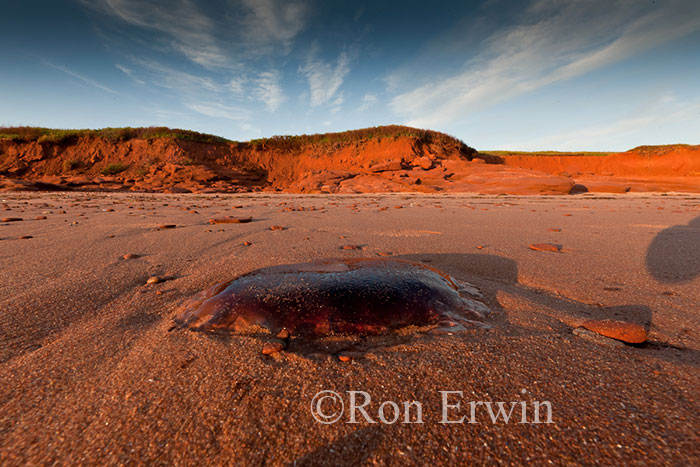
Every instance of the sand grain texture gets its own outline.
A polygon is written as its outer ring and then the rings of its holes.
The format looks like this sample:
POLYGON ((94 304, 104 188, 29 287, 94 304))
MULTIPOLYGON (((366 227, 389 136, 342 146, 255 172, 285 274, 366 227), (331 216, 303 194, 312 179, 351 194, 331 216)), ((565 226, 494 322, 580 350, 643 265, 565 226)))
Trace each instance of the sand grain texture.
POLYGON ((26 219, 0 226, 0 465, 101 463, 236 464, 511 463, 609 463, 700 464, 700 271, 694 268, 700 242, 700 197, 688 195, 561 196, 557 197, 430 195, 244 195, 45 193, 4 193, 4 215, 26 219), (173 328, 173 316, 182 302, 206 287, 260 267, 325 258, 375 257, 389 251, 397 258, 423 262, 480 287, 494 313, 486 320, 492 327, 448 335, 409 330, 378 338, 325 340, 314 344, 291 338, 285 350, 262 353, 281 346, 272 336, 214 336, 173 328), (375 414, 381 401, 422 401, 425 424, 320 424, 310 415, 310 401, 320 390, 366 391, 373 397, 369 412, 375 414), (477 424, 441 424, 441 391, 463 391, 463 401, 551 401, 553 424, 492 423, 484 413, 477 424), (589 319, 611 319, 639 324, 649 332, 646 344, 606 347, 573 334, 576 324, 589 319), (235 216, 239 205, 259 223, 209 225, 208 219, 235 216), (527 247, 534 243, 564 244, 568 254, 537 253, 527 247), (366 245, 363 250, 339 249, 341 244, 366 245), (149 276, 168 279, 146 286, 149 276), (178 228, 155 230, 152 226, 168 224, 178 228))

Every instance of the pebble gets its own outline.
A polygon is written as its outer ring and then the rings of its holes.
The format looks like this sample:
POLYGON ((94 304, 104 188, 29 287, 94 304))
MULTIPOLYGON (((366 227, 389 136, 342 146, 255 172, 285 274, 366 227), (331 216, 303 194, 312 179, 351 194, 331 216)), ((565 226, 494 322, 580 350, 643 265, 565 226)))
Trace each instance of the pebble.
POLYGON ((262 354, 266 355, 270 355, 275 354, 281 351, 286 347, 284 343, 280 341, 274 341, 264 345, 262 349, 262 354))
POLYGON ((531 244, 529 247, 531 250, 540 251, 557 252, 561 252, 562 246, 560 245, 548 243, 539 243, 535 244, 531 244))
POLYGON ((252 244, 252 242, 248 241, 243 242, 243 245, 246 246, 251 246, 252 244))
POLYGON ((361 245, 345 245, 341 247, 341 249, 346 250, 364 250, 365 248, 365 246, 361 245))
POLYGON ((20 239, 31 239, 34 237, 30 235, 24 235, 26 236, 21 236, 20 239))
POLYGON ((605 319, 606 320, 588 320, 583 322, 581 326, 591 331, 604 336, 625 342, 635 344, 644 343, 647 339, 647 332, 645 328, 637 324, 621 321, 605 319))
POLYGON ((139 258, 140 256, 141 255, 130 253, 129 253, 122 256, 122 259, 126 260, 139 258))
POLYGON ((338 359, 343 362, 348 362, 352 361, 352 357, 348 355, 338 355, 338 359))
POLYGON ((176 224, 162 224, 157 226, 158 229, 171 229, 176 228, 176 224))
POLYGON ((12 217, 5 217, 7 218, 2 218, 0 221, 3 222, 16 222, 23 221, 23 219, 22 218, 12 217))
POLYGON ((226 218, 214 218, 209 220, 209 224, 229 224, 248 223, 252 221, 252 217, 240 217, 236 218, 232 217, 228 217, 226 218))
POLYGON ((158 283, 163 282, 163 279, 158 276, 153 276, 149 278, 146 283, 147 285, 154 284, 158 283))
POLYGON ((393 255, 393 252, 377 252, 378 256, 388 257, 393 255))
POLYGON ((35 217, 35 220, 46 220, 47 218, 47 216, 39 216, 35 217))
POLYGON ((271 227, 270 225, 270 230, 285 230, 285 227, 277 225, 272 225, 271 227))

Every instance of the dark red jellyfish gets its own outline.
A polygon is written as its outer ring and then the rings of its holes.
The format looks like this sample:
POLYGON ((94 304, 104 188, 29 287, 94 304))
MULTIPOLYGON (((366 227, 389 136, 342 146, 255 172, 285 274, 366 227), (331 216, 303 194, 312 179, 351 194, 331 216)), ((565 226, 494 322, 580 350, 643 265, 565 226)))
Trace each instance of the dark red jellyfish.
POLYGON ((406 326, 444 325, 448 326, 471 325, 484 318, 490 311, 480 300, 481 294, 474 286, 458 282, 443 272, 420 263, 396 259, 377 258, 328 260, 269 267, 253 271, 202 291, 183 305, 175 318, 176 324, 196 331, 234 333, 256 326, 264 328, 274 334, 286 329, 291 335, 378 334, 406 326))

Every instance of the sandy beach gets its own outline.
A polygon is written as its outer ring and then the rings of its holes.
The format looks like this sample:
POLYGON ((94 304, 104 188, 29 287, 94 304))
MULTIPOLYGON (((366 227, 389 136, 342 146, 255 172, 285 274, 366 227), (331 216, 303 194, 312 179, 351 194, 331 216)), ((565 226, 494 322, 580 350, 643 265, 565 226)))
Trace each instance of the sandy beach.
POLYGON ((401 194, 379 195, 226 195, 102 193, 3 193, 1 218, 23 220, 0 222, 0 464, 271 464, 275 465, 453 463, 617 463, 687 465, 700 462, 700 252, 700 196, 675 194, 593 195, 544 197, 401 194), (173 316, 183 302, 204 288, 260 267, 329 258, 376 257, 380 254, 422 262, 479 287, 493 312, 485 321, 491 327, 443 335, 414 327, 376 337, 292 338, 286 350, 269 356, 260 353, 268 338, 259 335, 217 336, 173 328, 173 316), (520 413, 508 422, 492 420, 482 405, 474 423, 443 423, 444 391, 449 392, 448 420, 469 416, 469 401, 551 403, 551 423, 521 423, 520 413), (372 398, 366 409, 374 424, 361 416, 354 425, 346 412, 335 424, 318 423, 311 410, 313 397, 322 390, 338 392, 348 407, 350 391, 363 391, 372 398), (646 344, 630 345, 578 330, 583 320, 608 318, 637 324, 649 331, 646 344), (420 401, 423 423, 383 423, 377 412, 383 401, 420 401), (252 216, 251 223, 210 225, 208 219, 229 216, 252 216), (534 251, 530 244, 554 244, 559 251, 534 251), (352 360, 342 362, 337 356, 351 349, 352 360), (152 275, 163 281, 145 285, 152 275))

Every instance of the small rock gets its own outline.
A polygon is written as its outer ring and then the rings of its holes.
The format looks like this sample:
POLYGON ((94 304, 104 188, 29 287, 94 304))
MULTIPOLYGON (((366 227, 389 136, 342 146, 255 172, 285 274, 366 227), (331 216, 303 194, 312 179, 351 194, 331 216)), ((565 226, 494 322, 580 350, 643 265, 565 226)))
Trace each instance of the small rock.
POLYGON ((34 237, 30 235, 24 235, 26 236, 21 236, 20 239, 31 239, 34 237))
POLYGON ((252 244, 252 242, 248 241, 244 241, 243 244, 245 246, 251 246, 252 244))
POLYGON ((285 349, 286 345, 280 341, 275 341, 267 343, 263 346, 262 350, 262 354, 267 355, 271 355, 279 352, 285 349))
POLYGON ((22 218, 12 217, 5 217, 7 218, 2 218, 0 221, 3 222, 18 222, 23 220, 22 218))
POLYGON ((590 190, 584 185, 580 184, 574 184, 571 188, 569 192, 569 194, 575 195, 580 194, 586 193, 590 190))
POLYGON ((176 228, 176 225, 174 224, 162 224, 157 226, 158 229, 171 229, 176 228))
POLYGON ((378 164, 369 167, 369 170, 373 172, 396 171, 401 170, 402 166, 400 160, 396 160, 378 164))
POLYGON ((433 166, 433 160, 426 156, 425 156, 415 159, 412 163, 412 164, 419 167, 424 170, 428 170, 432 168, 433 166))
POLYGON ((280 339, 289 339, 290 335, 289 331, 286 329, 282 329, 277 335, 276 337, 280 339))
POLYGON ((345 245, 341 247, 341 249, 346 250, 364 250, 366 246, 362 245, 345 245))
POLYGON ((561 229, 559 228, 549 228, 548 231, 551 232, 561 232, 561 229))
POLYGON ((352 361, 352 357, 348 355, 338 355, 338 359, 343 362, 348 362, 352 361))
POLYGON ((639 325, 627 322, 605 319, 607 320, 588 320, 583 322, 581 326, 591 331, 604 336, 625 342, 635 344, 644 343, 647 339, 647 332, 645 328, 639 325))
POLYGON ((149 278, 146 283, 147 285, 159 283, 164 281, 163 280, 161 277, 157 276, 153 276, 149 278))
POLYGON ((46 220, 47 218, 47 216, 39 216, 35 217, 35 220, 46 220))
POLYGON ((229 224, 248 223, 252 221, 252 217, 229 217, 225 218, 214 218, 209 220, 209 224, 229 224))
POLYGON ((140 255, 131 253, 129 253, 122 256, 122 259, 127 260, 132 259, 136 259, 140 257, 140 255))
POLYGON ((378 256, 388 257, 393 255, 393 252, 377 252, 378 256))
POLYGON ((532 250, 538 251, 557 252, 561 252, 562 246, 562 245, 553 244, 549 243, 538 243, 536 244, 532 244, 528 247, 532 250))
POLYGON ((277 225, 272 225, 271 227, 270 225, 270 230, 285 230, 285 227, 277 225))

